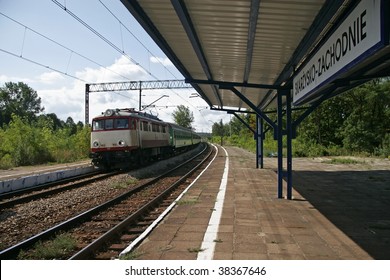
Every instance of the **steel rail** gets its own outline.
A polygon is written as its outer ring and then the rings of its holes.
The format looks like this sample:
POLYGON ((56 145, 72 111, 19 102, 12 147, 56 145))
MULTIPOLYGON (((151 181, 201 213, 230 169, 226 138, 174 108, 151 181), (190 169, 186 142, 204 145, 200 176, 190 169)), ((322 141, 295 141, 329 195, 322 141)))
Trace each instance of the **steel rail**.
POLYGON ((87 219, 91 216, 111 206, 116 204, 122 200, 135 193, 150 185, 155 183, 188 163, 194 159, 199 156, 207 149, 208 145, 205 145, 204 149, 196 155, 188 160, 172 169, 157 177, 133 189, 106 202, 88 210, 57 225, 42 232, 27 239, 4 250, 0 252, 0 259, 4 260, 7 259, 15 259, 21 250, 27 249, 40 240, 48 239, 56 233, 60 231, 64 231, 70 228, 76 224, 82 222, 87 219))
MULTIPOLYGON (((209 154, 199 163, 193 168, 175 182, 156 197, 147 203, 135 212, 133 213, 121 222, 108 231, 100 237, 71 257, 70 260, 84 260, 89 259, 93 256, 95 251, 97 251, 105 244, 115 236, 120 235, 128 226, 132 224, 138 220, 152 209, 161 203, 164 199, 170 193, 185 180, 199 168, 210 156, 212 152, 212 149, 209 154)), ((184 163, 180 165, 180 167, 188 163, 205 152, 208 146, 200 153, 188 160, 184 163)))

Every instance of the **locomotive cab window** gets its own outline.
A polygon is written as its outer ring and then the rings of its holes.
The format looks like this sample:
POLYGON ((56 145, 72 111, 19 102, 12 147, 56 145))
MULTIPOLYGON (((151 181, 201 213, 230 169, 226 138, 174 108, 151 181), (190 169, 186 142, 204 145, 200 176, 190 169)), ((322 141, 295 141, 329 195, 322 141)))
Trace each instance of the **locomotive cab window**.
POLYGON ((124 118, 117 118, 119 119, 115 119, 115 128, 120 129, 124 129, 129 128, 129 120, 124 118))
POLYGON ((94 120, 93 123, 93 131, 109 130, 118 129, 128 129, 129 127, 129 119, 127 118, 115 118, 113 119, 108 119, 94 120))
POLYGON ((94 120, 93 123, 93 130, 95 131, 104 130, 104 120, 94 120))

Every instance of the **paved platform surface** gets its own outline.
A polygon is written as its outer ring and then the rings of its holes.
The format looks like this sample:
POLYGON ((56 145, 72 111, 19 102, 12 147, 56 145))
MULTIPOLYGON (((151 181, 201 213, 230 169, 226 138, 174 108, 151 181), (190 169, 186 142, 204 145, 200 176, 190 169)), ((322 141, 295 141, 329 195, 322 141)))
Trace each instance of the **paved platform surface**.
POLYGON ((203 258, 206 254, 211 259, 241 260, 250 259, 269 259, 273 260, 286 259, 311 259, 315 260, 328 259, 334 260, 345 259, 351 260, 390 259, 390 161, 366 160, 360 164, 329 164, 322 162, 326 159, 293 159, 294 181, 293 200, 277 199, 276 158, 265 158, 265 169, 255 169, 255 155, 235 147, 226 147, 229 159, 229 172, 222 213, 213 246, 204 246, 204 237, 209 225, 212 213, 219 210, 215 208, 226 158, 224 151, 219 149, 218 155, 210 167, 183 197, 172 211, 135 250, 139 259, 177 259, 182 260, 203 258))
POLYGON ((73 168, 86 167, 91 166, 91 160, 84 160, 79 162, 47 165, 24 166, 19 167, 15 167, 10 169, 4 170, 0 169, 0 181, 12 179, 19 178, 32 175, 43 174, 48 172, 52 172, 60 170, 64 170, 73 168))

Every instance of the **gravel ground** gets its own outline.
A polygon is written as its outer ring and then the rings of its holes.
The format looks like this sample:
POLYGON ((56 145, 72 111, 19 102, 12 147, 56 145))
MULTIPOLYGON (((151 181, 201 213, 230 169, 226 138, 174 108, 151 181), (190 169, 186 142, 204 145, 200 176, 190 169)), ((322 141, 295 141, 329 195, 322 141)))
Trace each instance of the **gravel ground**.
POLYGON ((117 196, 145 181, 160 174, 170 167, 189 158, 193 154, 199 151, 200 147, 194 150, 173 158, 157 162, 147 167, 132 171, 127 174, 123 174, 115 176, 103 181, 93 183, 88 186, 64 192, 54 196, 18 205, 14 207, 0 210, 0 250, 3 250, 36 234, 93 207, 117 196))

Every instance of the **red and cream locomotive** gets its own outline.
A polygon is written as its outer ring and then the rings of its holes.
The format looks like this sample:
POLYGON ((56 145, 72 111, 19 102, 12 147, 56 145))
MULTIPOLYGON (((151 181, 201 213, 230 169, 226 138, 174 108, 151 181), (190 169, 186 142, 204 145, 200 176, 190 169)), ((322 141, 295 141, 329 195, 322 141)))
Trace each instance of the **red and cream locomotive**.
POLYGON ((132 109, 108 109, 100 116, 95 117, 92 122, 91 143, 91 151, 90 156, 94 165, 103 168, 108 169, 120 166, 133 166, 142 165, 151 160, 167 157, 199 143, 202 139, 195 133, 189 129, 181 127, 175 124, 163 122, 155 116, 132 109))

